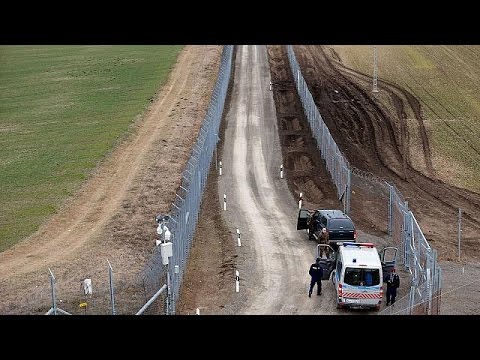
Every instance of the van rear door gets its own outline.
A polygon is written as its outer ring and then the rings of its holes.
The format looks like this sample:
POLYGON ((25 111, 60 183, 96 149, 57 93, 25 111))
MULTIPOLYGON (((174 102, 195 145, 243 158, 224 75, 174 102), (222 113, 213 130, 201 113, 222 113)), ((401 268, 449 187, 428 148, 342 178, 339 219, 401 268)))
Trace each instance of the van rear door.
POLYGON ((332 271, 333 271, 336 265, 336 258, 337 254, 332 247, 326 244, 317 244, 317 253, 316 257, 321 259, 320 262, 320 266, 322 267, 323 273, 322 280, 328 280, 332 271))
POLYGON ((301 230, 309 228, 308 227, 308 221, 310 217, 310 213, 309 210, 303 208, 299 210, 299 211, 297 223, 297 230, 301 230))
POLYGON ((390 275, 391 271, 395 267, 396 263, 396 258, 398 250, 396 247, 385 247, 379 254, 380 259, 382 266, 383 277, 383 281, 386 281, 390 275))

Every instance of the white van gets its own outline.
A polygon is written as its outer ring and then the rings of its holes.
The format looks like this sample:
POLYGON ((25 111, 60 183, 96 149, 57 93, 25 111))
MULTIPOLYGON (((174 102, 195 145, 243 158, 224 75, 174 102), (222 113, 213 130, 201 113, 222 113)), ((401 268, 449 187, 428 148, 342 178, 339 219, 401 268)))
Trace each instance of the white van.
MULTIPOLYGON (((393 247, 385 247, 379 255, 373 243, 360 243, 344 242, 339 244, 338 250, 335 253, 331 247, 329 250, 329 260, 324 260, 327 268, 330 267, 328 274, 331 272, 332 281, 335 289, 337 308, 349 307, 352 308, 374 308, 378 310, 382 301, 383 295, 383 286, 384 272, 388 272, 395 266, 395 262, 397 249, 393 247), (385 254, 388 252, 389 261, 385 261, 385 254)), ((320 247, 317 247, 318 254, 320 247)))

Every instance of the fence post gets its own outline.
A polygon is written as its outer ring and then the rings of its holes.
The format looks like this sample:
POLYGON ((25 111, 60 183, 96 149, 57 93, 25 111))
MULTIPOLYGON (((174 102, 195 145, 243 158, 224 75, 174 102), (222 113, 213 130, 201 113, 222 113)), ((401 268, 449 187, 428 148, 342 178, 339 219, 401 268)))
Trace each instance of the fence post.
POLYGON ((347 190, 346 197, 346 214, 350 214, 351 200, 351 169, 348 169, 347 185, 346 192, 347 190))
POLYGON ((427 300, 428 298, 427 307, 427 315, 431 315, 432 303, 432 281, 431 277, 432 273, 430 269, 428 268, 426 269, 427 283, 426 282, 427 290, 427 300))
POLYGON ((241 238, 240 231, 237 227, 236 231, 237 235, 237 240, 239 248, 241 245, 241 238))
POLYGON ((462 229, 461 230, 462 215, 462 211, 460 207, 458 210, 458 259, 460 262, 461 256, 461 235, 462 229))
POLYGON ((415 286, 411 285, 410 288, 409 299, 408 314, 412 316, 414 305, 415 286))
POLYGON ((387 184, 389 187, 389 213, 388 232, 391 237, 392 236, 393 228, 393 186, 387 183, 387 184))
POLYGON ((166 315, 171 315, 171 282, 169 270, 169 266, 167 263, 166 267, 167 285, 166 307, 166 315))
POLYGON ((115 302, 114 294, 113 275, 113 270, 111 265, 108 259, 107 260, 108 264, 109 276, 110 294, 111 303, 112 309, 112 315, 116 315, 115 302))
POLYGON ((55 278, 53 273, 50 268, 48 268, 50 275, 51 290, 52 298, 52 306, 54 315, 57 315, 56 295, 55 288, 55 278))

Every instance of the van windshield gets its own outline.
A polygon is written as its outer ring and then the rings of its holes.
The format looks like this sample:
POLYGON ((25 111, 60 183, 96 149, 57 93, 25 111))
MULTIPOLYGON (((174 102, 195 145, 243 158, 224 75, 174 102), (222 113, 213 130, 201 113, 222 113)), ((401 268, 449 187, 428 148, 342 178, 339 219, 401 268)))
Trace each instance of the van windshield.
POLYGON ((345 269, 344 283, 349 285, 356 286, 375 286, 380 284, 380 280, 379 269, 348 268, 345 269))

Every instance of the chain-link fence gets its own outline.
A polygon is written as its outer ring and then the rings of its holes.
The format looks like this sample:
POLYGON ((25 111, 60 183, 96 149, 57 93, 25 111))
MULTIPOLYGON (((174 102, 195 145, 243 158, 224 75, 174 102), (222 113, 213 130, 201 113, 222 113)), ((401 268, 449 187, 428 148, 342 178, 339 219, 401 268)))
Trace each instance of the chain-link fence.
POLYGON ((167 266, 163 266, 160 246, 156 247, 152 257, 145 271, 144 282, 145 291, 152 297, 168 281, 166 310, 167 314, 174 314, 179 293, 197 222, 203 193, 214 151, 219 140, 218 134, 231 74, 233 51, 233 45, 226 45, 223 49, 220 67, 216 83, 208 109, 186 167, 183 173, 181 185, 177 191, 175 200, 172 204, 170 218, 166 223, 171 233, 171 240, 173 244, 173 254, 167 266))
POLYGON ((336 187, 338 196, 343 201, 344 205, 345 213, 350 213, 351 181, 351 172, 349 163, 341 153, 328 128, 322 118, 304 79, 293 51, 292 46, 287 47, 289 61, 296 86, 306 117, 309 123, 312 134, 315 139, 322 158, 325 160, 327 170, 331 175, 333 182, 336 187))
MULTIPOLYGON (((440 310, 441 278, 441 270, 438 264, 436 251, 430 247, 413 214, 408 208, 408 204, 395 186, 371 174, 358 169, 350 165, 347 159, 343 156, 328 129, 320 114, 303 76, 292 47, 290 44, 287 48, 288 57, 295 84, 313 135, 316 140, 318 148, 335 185, 339 198, 343 200, 344 210, 349 215, 351 208, 352 194, 363 203, 367 204, 366 198, 369 199, 368 209, 373 221, 380 229, 388 231, 394 245, 399 248, 398 262, 410 273, 410 295, 401 301, 406 301, 407 313, 412 314, 421 312, 427 314, 438 314, 440 310)), ((402 307, 400 300, 396 308, 402 307)))
POLYGON ((351 210, 349 214, 352 218, 361 219, 365 227, 368 226, 373 230, 377 230, 383 232, 388 232, 390 228, 390 206, 389 199, 390 195, 389 184, 383 179, 374 176, 370 173, 360 170, 352 166, 351 169, 351 210))
POLYGON ((62 302, 61 296, 59 296, 57 284, 57 280, 52 270, 49 267, 50 291, 50 298, 51 306, 45 315, 67 315, 90 314, 104 314, 108 312, 113 315, 117 314, 115 302, 115 296, 114 273, 112 266, 107 258, 107 267, 108 277, 105 282, 100 279, 84 279, 81 283, 81 289, 79 289, 83 294, 83 296, 78 295, 69 301, 62 302), (93 290, 93 286, 92 282, 95 283, 95 293, 93 290))
POLYGON ((434 292, 432 284, 426 282, 418 286, 410 286, 408 294, 398 300, 393 304, 380 312, 379 315, 426 315, 424 314, 432 315, 439 314, 440 310, 441 290, 435 291, 434 292))

